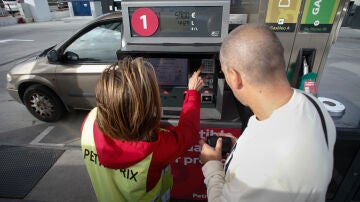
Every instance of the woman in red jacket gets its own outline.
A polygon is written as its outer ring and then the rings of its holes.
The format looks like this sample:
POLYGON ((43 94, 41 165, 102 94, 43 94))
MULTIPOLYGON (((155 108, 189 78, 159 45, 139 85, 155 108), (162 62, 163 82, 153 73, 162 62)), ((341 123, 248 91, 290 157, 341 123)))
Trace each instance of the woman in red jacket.
POLYGON ((178 126, 164 129, 160 128, 161 105, 159 88, 154 69, 150 63, 140 58, 133 59, 126 58, 104 70, 96 88, 96 95, 97 107, 92 110, 83 122, 81 143, 84 160, 96 194, 99 201, 169 201, 172 182, 170 163, 185 152, 189 147, 198 143, 199 137, 198 132, 200 128, 200 96, 198 92, 204 85, 200 75, 200 70, 196 71, 189 80, 188 87, 185 97, 179 121, 178 126))

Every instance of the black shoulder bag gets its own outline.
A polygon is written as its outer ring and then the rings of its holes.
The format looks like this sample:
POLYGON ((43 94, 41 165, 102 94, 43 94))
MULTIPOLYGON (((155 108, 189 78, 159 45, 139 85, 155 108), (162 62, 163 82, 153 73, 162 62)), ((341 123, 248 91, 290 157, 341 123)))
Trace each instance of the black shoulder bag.
POLYGON ((328 142, 328 138, 326 125, 324 117, 322 112, 320 108, 316 102, 315 100, 314 100, 308 95, 304 93, 303 94, 309 99, 307 100, 311 101, 317 110, 321 120, 323 129, 326 142, 328 149, 329 147, 328 142))

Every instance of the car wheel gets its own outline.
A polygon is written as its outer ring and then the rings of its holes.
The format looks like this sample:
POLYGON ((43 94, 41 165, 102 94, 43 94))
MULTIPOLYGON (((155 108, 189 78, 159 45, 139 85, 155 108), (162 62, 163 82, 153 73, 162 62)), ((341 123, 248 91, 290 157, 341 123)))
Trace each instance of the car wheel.
POLYGON ((27 108, 31 113, 34 116, 38 119, 42 121, 49 122, 53 122, 57 121, 64 115, 65 111, 64 106, 56 94, 46 87, 41 85, 32 85, 25 90, 23 98, 23 101, 27 108))

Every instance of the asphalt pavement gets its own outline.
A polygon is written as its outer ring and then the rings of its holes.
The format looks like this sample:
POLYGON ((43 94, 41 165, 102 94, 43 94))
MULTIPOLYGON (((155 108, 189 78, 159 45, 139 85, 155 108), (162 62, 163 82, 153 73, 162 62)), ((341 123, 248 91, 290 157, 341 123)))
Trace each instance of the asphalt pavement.
MULTIPOLYGON (((0 198, 0 201, 65 201, 69 202, 88 201, 86 202, 96 201, 96 197, 93 190, 84 164, 80 146, 80 139, 57 146, 55 145, 50 149, 57 149, 65 151, 23 199, 0 198)), ((348 104, 347 112, 350 111, 356 115, 349 127, 355 126, 359 127, 360 103, 360 95, 359 91, 360 87, 360 59, 359 55, 360 47, 360 30, 348 28, 342 28, 336 43, 331 48, 320 83, 318 95, 336 99, 344 103, 348 104)), ((2 179, 7 176, 1 176, 2 179)))
MULTIPOLYGON (((4 90, 6 86, 6 79, 4 76, 0 83, 1 91, 0 96, 1 116, 0 131, 0 201, 90 201, 97 201, 83 162, 80 148, 79 129, 82 120, 86 113, 82 111, 68 114, 65 119, 55 124, 48 124, 34 119, 26 110, 24 106, 18 103, 14 102, 4 90), (39 181, 31 176, 38 172, 38 167, 47 162, 49 158, 44 158, 42 163, 34 160, 43 157, 44 152, 50 153, 59 151, 63 152, 60 157, 56 157, 54 164, 50 163, 50 168, 41 177, 39 181), (18 149, 28 151, 29 155, 28 159, 23 160, 12 159, 12 162, 7 162, 8 158, 3 156, 5 150, 13 150, 14 155, 18 149), (10 190, 2 185, 12 183, 3 183, 11 181, 21 190, 10 190), (29 181, 36 183, 29 192, 24 191, 29 181), (22 179, 14 179, 14 172, 21 173, 22 179), (50 139, 49 133, 61 134, 50 139), (1 193, 1 192, 7 189, 14 194, 1 193), (26 193, 25 197, 19 197, 22 193, 26 193), (2 165, 9 165, 8 169, 2 165), (25 166, 22 168, 15 165, 20 165, 25 166), (5 195, 9 197, 1 197, 5 195)), ((0 55, 0 71, 5 72, 22 59, 27 57, 48 47, 67 38, 77 30, 93 18, 91 17, 77 17, 75 18, 64 18, 60 21, 55 21, 36 23, 18 24, 1 27, 0 46, 3 54, 0 55), (19 28, 22 30, 29 30, 30 27, 37 30, 41 34, 35 36, 31 35, 31 40, 28 39, 29 34, 17 33, 15 39, 13 33, 18 32, 19 28), (21 45, 22 50, 12 47, 21 45), (48 38, 52 39, 54 43, 49 43, 48 38), (46 34, 46 41, 41 33, 46 34)))

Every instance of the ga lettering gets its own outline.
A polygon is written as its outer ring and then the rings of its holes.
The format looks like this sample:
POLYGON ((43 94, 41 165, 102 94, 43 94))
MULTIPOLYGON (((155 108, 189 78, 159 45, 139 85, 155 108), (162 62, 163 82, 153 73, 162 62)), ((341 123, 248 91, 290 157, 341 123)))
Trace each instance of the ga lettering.
POLYGON ((317 15, 320 11, 320 4, 322 1, 323 0, 318 0, 314 2, 314 6, 315 6, 312 10, 312 14, 315 15, 317 15))

